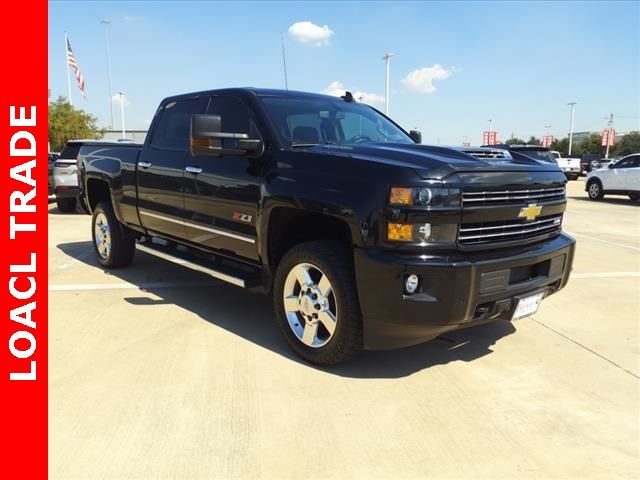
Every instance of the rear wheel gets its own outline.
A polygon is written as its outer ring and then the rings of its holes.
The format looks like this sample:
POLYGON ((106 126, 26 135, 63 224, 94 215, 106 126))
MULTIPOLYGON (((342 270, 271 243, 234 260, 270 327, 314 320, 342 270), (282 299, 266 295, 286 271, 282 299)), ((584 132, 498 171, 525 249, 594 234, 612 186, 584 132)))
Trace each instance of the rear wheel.
POLYGON ((589 198, 593 200, 599 200, 603 198, 604 194, 602 188, 601 182, 598 180, 591 180, 587 186, 587 190, 589 198))
POLYGON ((56 196, 56 203, 59 211, 65 213, 75 212, 76 206, 76 199, 72 197, 60 198, 56 196))
POLYGON ((116 218, 110 203, 99 203, 94 209, 92 217, 93 245, 99 260, 100 264, 107 268, 113 268, 124 267, 131 263, 135 250, 135 240, 134 236, 129 234, 116 218))
POLYGON ((358 353, 362 348, 362 322, 351 255, 348 248, 337 242, 319 241, 303 243, 292 248, 282 259, 277 271, 274 286, 274 302, 276 317, 282 332, 292 350, 305 360, 318 365, 332 365, 344 361, 358 353))

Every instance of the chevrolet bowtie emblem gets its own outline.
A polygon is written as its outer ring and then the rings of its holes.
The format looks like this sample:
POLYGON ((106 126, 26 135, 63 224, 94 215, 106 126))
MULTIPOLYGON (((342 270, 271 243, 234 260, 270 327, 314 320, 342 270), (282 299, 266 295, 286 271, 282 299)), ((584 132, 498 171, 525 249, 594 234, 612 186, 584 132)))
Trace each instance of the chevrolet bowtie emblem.
POLYGON ((520 218, 525 218, 529 221, 535 220, 540 214, 542 210, 542 207, 537 205, 535 203, 527 205, 529 206, 521 209, 518 216, 520 218))

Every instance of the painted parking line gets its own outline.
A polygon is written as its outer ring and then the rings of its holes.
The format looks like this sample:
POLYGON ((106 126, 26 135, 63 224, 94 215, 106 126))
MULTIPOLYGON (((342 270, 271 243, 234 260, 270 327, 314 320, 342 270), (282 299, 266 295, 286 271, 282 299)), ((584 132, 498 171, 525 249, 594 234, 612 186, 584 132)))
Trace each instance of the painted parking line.
POLYGON ((611 245, 622 248, 625 248, 633 250, 640 251, 640 247, 624 244, 617 242, 595 238, 591 236, 581 234, 571 233, 569 234, 573 236, 584 239, 603 243, 611 245))
POLYGON ((169 288, 187 288, 211 286, 219 286, 224 284, 224 282, 218 281, 202 281, 198 282, 150 282, 135 284, 126 282, 116 283, 80 284, 49 285, 48 290, 51 292, 70 292, 85 291, 108 290, 115 290, 130 289, 143 290, 169 288))
POLYGON ((585 273, 571 273, 571 279, 578 279, 601 278, 613 278, 636 277, 640 277, 640 272, 589 272, 585 273))

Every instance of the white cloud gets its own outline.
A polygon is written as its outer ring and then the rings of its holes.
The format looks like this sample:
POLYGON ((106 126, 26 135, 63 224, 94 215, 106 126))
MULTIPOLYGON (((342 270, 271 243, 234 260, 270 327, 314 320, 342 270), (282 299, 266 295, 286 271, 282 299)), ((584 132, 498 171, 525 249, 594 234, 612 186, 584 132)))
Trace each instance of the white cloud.
POLYGON ((308 21, 300 21, 302 22, 297 22, 291 25, 288 30, 289 35, 299 42, 305 44, 309 43, 317 47, 329 45, 330 37, 335 34, 329 27, 328 25, 320 26, 308 21))
MULTIPOLYGON (((114 106, 120 106, 121 98, 120 94, 116 94, 112 96, 112 99, 114 106)), ((123 100, 124 107, 126 107, 130 106, 130 103, 125 94, 122 98, 123 100)))
MULTIPOLYGON (((352 91, 353 96, 357 102, 374 105, 375 104, 384 104, 384 96, 373 93, 358 91, 352 91)), ((333 96, 340 96, 344 95, 347 89, 340 81, 333 81, 321 92, 333 96)))
POLYGON ((409 90, 420 93, 431 94, 436 91, 436 86, 433 84, 434 80, 443 80, 448 78, 453 73, 453 69, 447 69, 438 64, 434 64, 433 66, 420 68, 409 73, 406 77, 402 79, 402 82, 409 90))

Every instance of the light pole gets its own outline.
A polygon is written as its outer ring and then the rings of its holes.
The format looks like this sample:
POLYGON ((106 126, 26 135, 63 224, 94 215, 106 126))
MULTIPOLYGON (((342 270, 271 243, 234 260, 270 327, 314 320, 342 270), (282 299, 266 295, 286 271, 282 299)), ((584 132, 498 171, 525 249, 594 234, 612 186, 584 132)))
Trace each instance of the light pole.
POLYGON ((385 93, 385 115, 388 115, 389 111, 389 90, 390 68, 390 58, 395 54, 388 52, 381 58, 386 61, 386 70, 385 93))
POLYGON ((121 121, 122 139, 126 138, 125 122, 124 109, 124 93, 120 91, 116 93, 119 95, 120 101, 121 117, 121 121))
POLYGON ((99 22, 105 26, 105 34, 107 55, 108 77, 109 96, 110 116, 110 129, 113 129, 114 121, 113 103, 112 84, 111 61, 110 47, 109 30, 108 26, 111 24, 111 21, 107 19, 103 19, 99 22))
POLYGON ((568 156, 571 156, 572 148, 573 135, 574 119, 574 113, 576 102, 571 102, 567 105, 571 106, 571 110, 570 125, 569 139, 568 156))

